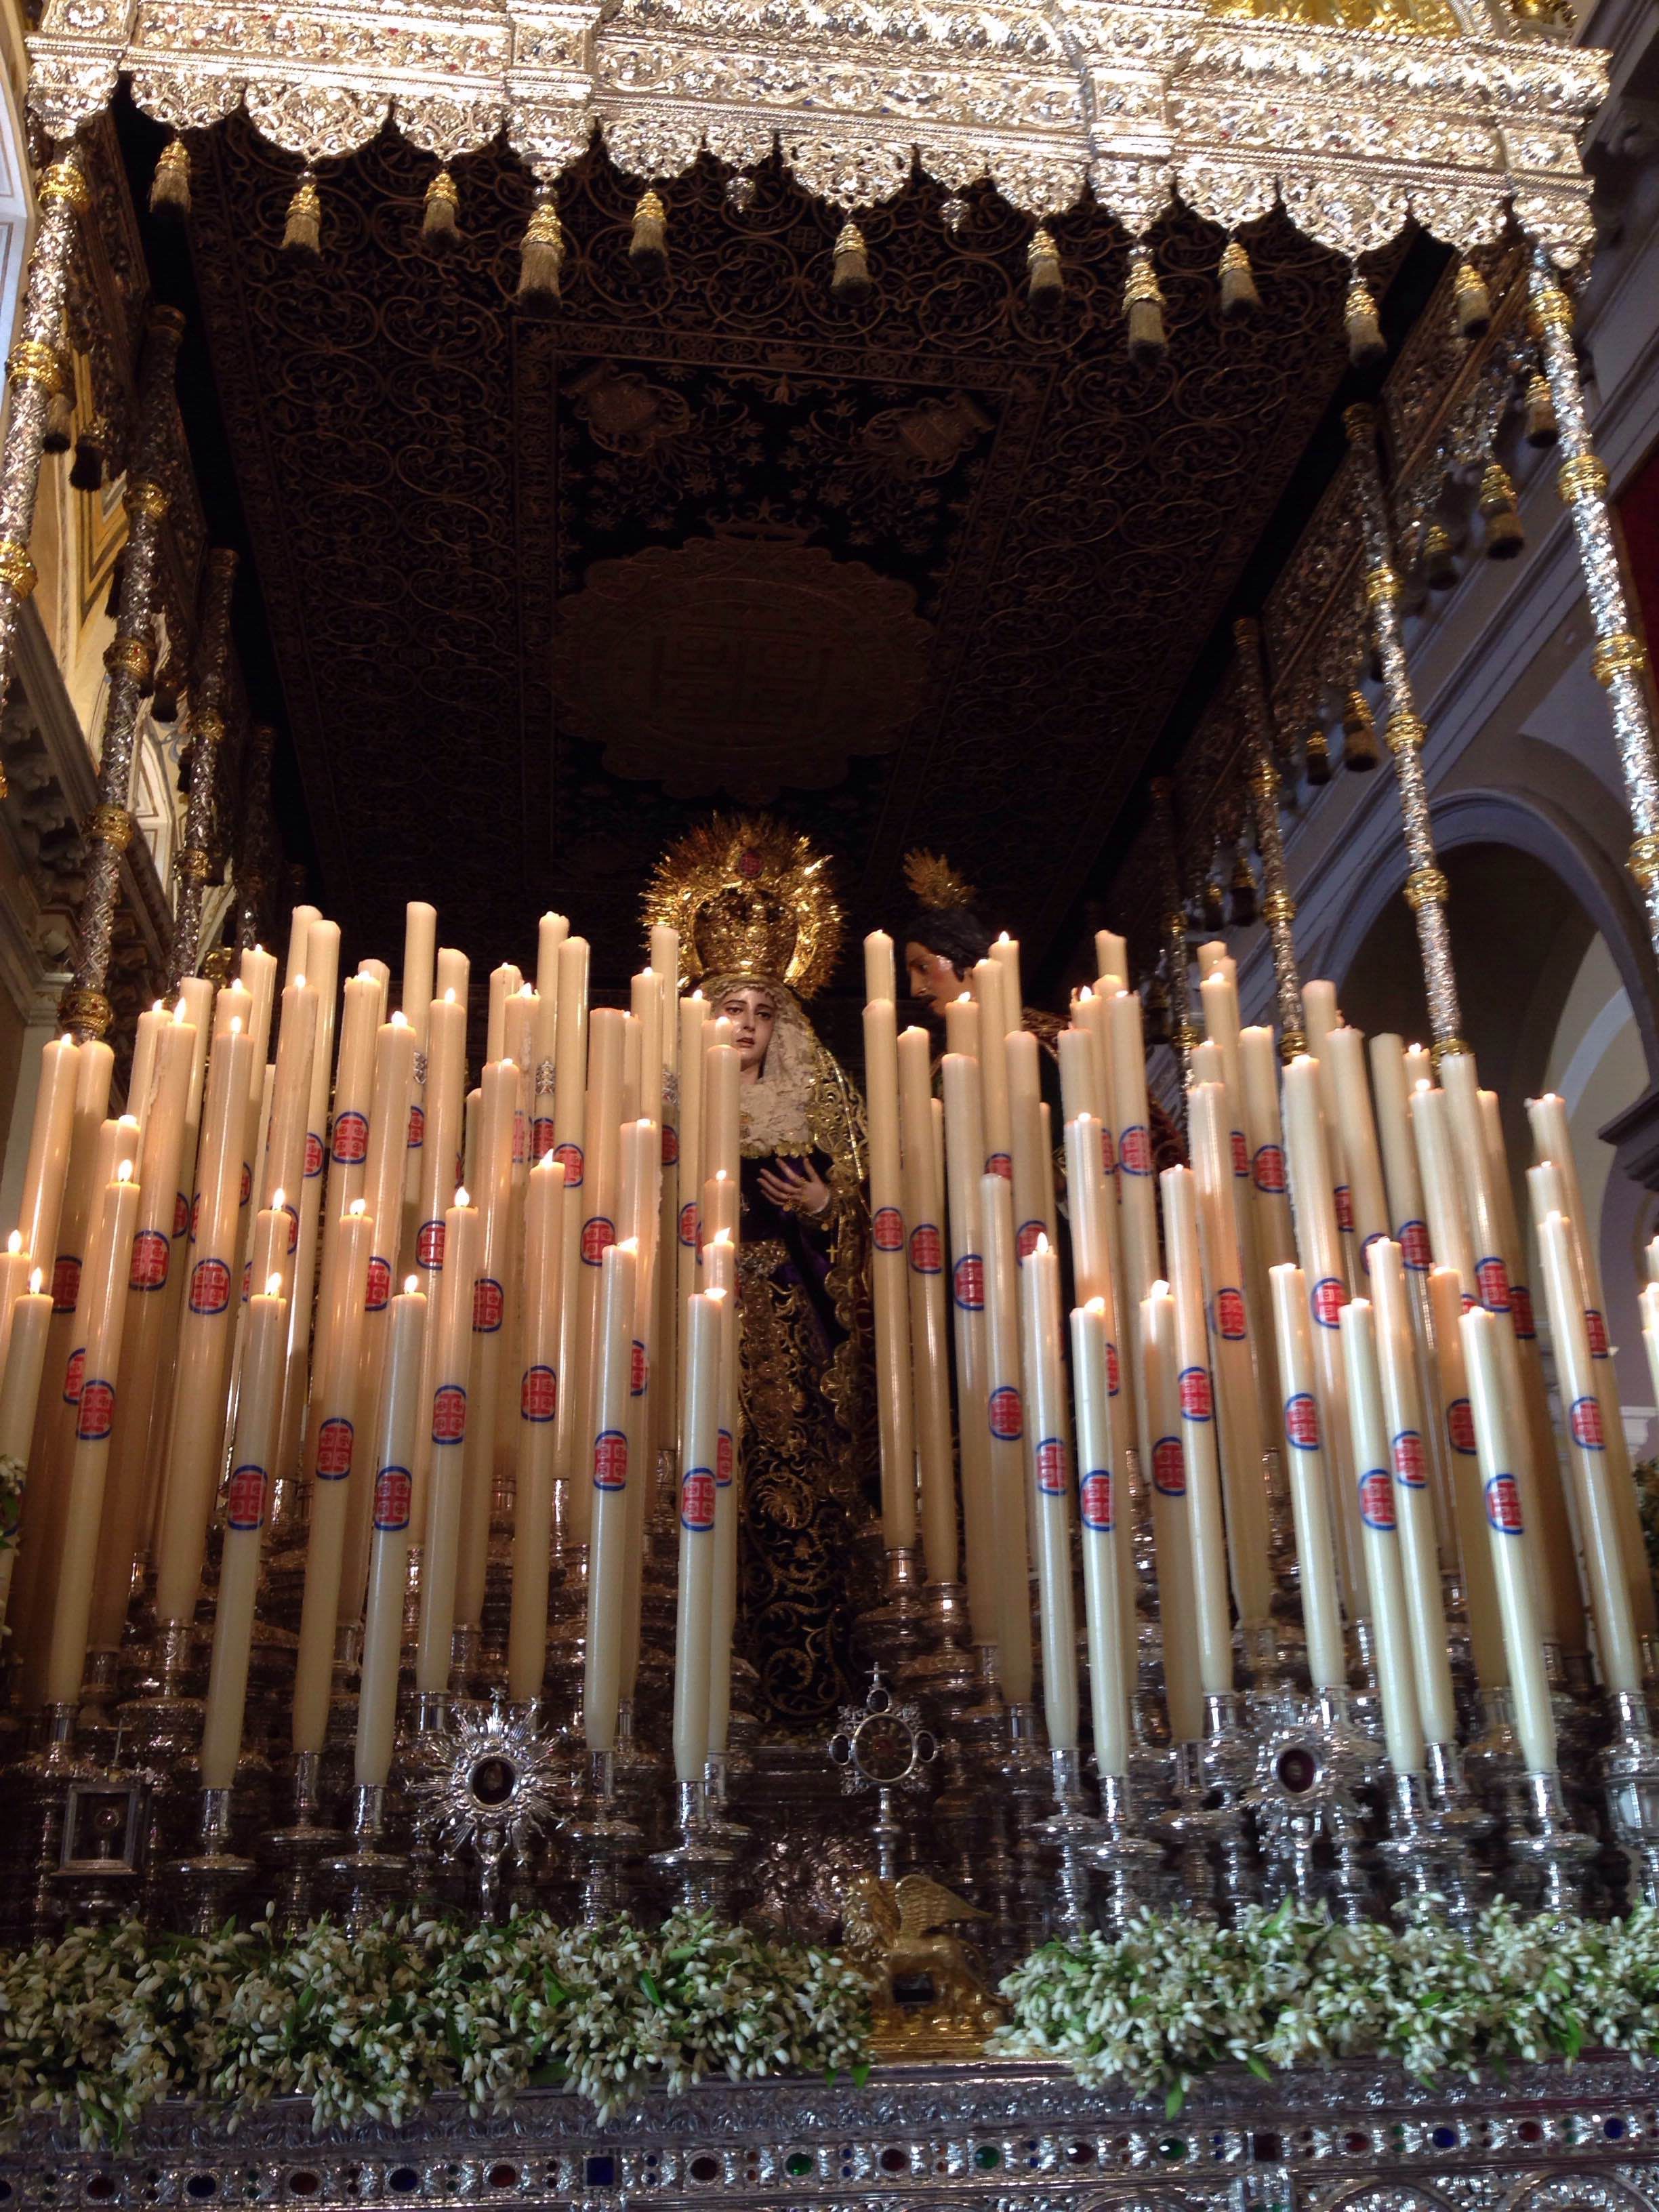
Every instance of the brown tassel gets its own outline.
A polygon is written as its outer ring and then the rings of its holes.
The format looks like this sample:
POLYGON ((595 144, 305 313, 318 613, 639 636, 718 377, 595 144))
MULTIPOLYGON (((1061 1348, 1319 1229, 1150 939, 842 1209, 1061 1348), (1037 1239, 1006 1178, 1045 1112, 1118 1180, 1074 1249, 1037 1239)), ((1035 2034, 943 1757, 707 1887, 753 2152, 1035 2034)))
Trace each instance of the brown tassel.
POLYGON ((1455 283, 1455 307, 1458 332, 1467 341, 1486 335, 1492 325, 1492 306, 1488 288, 1478 271, 1466 260, 1459 263, 1455 283))
POLYGON ((1257 887, 1255 874, 1244 854, 1241 850, 1236 860, 1231 880, 1229 905, 1232 927, 1245 927, 1254 923, 1257 912, 1257 887))
POLYGON ((873 290, 865 241, 857 226, 850 219, 845 222, 834 243, 833 268, 830 289, 831 296, 839 306, 854 307, 868 301, 873 290))
POLYGON ((1046 315, 1056 311, 1063 297, 1066 286, 1056 244, 1048 228, 1039 226, 1034 232, 1027 248, 1028 282, 1027 301, 1033 313, 1046 315))
POLYGON ((1364 694, 1357 690, 1349 692, 1342 721, 1344 738, 1343 766, 1351 772, 1367 773, 1376 769, 1381 762, 1374 716, 1364 694))
POLYGON ((42 439, 42 452, 57 455, 69 451, 74 438, 73 363, 68 356, 63 356, 59 385, 48 397, 42 439))
POLYGON ((1457 571, 1452 542, 1443 527, 1435 524, 1425 532, 1421 551, 1421 568, 1424 580, 1431 590, 1443 592, 1451 589, 1457 580, 1457 571))
POLYGON ((436 258, 453 252, 463 241, 458 224, 459 191, 448 168, 441 167, 429 182, 425 192, 420 240, 423 251, 436 258))
POLYGON ((150 707, 151 718, 159 724, 170 725, 177 720, 185 679, 185 671, 175 653, 169 651, 155 676, 150 707))
POLYGON ((1505 468, 1494 462, 1485 469, 1477 504, 1485 524, 1484 554, 1490 560, 1508 560, 1516 557, 1524 549, 1525 537, 1513 483, 1505 468))
POLYGON ((1307 781, 1310 787, 1321 787, 1329 783, 1332 774, 1328 739, 1322 731, 1316 729, 1307 737, 1304 750, 1304 762, 1307 781))
POLYGON ((1243 322, 1253 319, 1261 313, 1261 303, 1248 253, 1243 243, 1233 238, 1225 246, 1219 264, 1219 312, 1224 320, 1243 322))
POLYGON ((69 477, 71 487, 92 494, 102 489, 106 479, 109 425, 100 415, 77 438, 69 477))
POLYGON ((321 206, 316 179, 311 170, 303 170, 289 204, 282 244, 283 252, 298 257, 313 259, 319 257, 321 206))
POLYGON ((561 297, 560 278, 566 250, 554 194, 550 190, 539 195, 531 214, 522 241, 520 278, 516 294, 517 302, 526 313, 542 318, 551 317, 561 297))
POLYGON ((1387 347, 1382 334, 1376 301, 1364 280, 1356 272, 1352 279, 1346 296, 1345 322, 1350 360, 1356 368, 1370 368, 1377 365, 1387 358, 1387 347))
POLYGON ((1162 980, 1155 977, 1149 981, 1146 988, 1143 1017, 1144 1041, 1149 1048, 1167 1045, 1171 1042, 1168 993, 1162 980))
POLYGON ((658 193, 650 188, 641 197, 634 214, 629 252, 629 260, 643 277, 660 282, 669 271, 665 206, 658 193))
POLYGON ((1212 933, 1219 931, 1225 927, 1225 902, 1223 885, 1212 876, 1206 884, 1200 897, 1200 910, 1202 926, 1212 933))
POLYGON ((1524 439, 1528 446, 1538 450, 1555 446, 1559 439, 1559 426, 1550 387, 1541 374, 1534 373, 1528 380, 1524 395, 1524 439))
POLYGON ((183 222, 191 213, 191 163, 189 152, 181 137, 175 134, 160 155, 152 180, 149 201, 149 213, 161 219, 183 222))
POLYGON ((1167 356, 1168 341, 1164 319, 1164 301, 1149 248, 1143 244, 1133 246, 1124 298, 1127 325, 1127 351, 1132 363, 1143 369, 1157 366, 1167 356))

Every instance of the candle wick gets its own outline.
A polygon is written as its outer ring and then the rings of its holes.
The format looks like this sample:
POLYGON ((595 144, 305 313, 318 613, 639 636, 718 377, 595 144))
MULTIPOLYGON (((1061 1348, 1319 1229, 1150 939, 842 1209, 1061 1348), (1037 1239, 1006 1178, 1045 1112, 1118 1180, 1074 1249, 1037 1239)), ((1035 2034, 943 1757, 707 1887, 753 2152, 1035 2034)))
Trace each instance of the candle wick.
POLYGON ((404 1279, 404 1295, 412 1295, 417 1293, 419 1287, 419 1279, 417 1274, 411 1273, 404 1279))

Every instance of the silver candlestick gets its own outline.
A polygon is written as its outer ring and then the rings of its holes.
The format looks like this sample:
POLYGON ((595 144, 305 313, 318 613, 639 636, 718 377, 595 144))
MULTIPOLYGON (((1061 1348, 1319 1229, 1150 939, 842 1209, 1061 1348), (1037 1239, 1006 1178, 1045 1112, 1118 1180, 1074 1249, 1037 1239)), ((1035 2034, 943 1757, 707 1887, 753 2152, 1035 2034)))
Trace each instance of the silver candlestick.
POLYGON ((682 1909, 724 1919, 728 1917, 731 1880, 736 1856, 720 1838, 707 1819, 702 1784, 682 1781, 677 1784, 677 1807, 679 1842, 670 1849, 653 1855, 647 1863, 653 1871, 678 1886, 682 1909))
POLYGON ((1054 1917, 1060 1934, 1073 1941, 1091 1930, 1089 1871, 1093 1847, 1103 1840, 1103 1823, 1087 1809, 1079 1752, 1072 1747, 1051 1748, 1050 1761, 1055 1809, 1039 1826, 1036 1832, 1057 1851, 1059 1862, 1059 1899, 1054 1917))
POLYGON ((1103 1773, 1099 1778, 1101 1812, 1096 1840, 1088 1847, 1089 1863, 1103 1878, 1098 1911, 1100 1921, 1109 1933, 1121 1936, 1136 1914, 1153 1901, 1164 1857, 1159 1847, 1139 1832, 1133 1813, 1133 1785, 1127 1776, 1103 1773))
POLYGON ((1539 1883, 1538 1911, 1547 1916, 1575 1917, 1582 1908, 1586 1875, 1598 1850, 1594 1839, 1571 1826, 1558 1773, 1529 1772, 1523 1780, 1528 1810, 1525 1829, 1509 1836, 1509 1853, 1539 1883))
POLYGON ((228 1787, 210 1787, 203 1790, 198 1844, 195 1853, 173 1863, 166 1870, 169 1887, 176 1885, 182 1897, 184 1924, 194 1934, 208 1935, 222 1923, 233 1898, 256 1875, 256 1862, 231 1848, 234 1792, 228 1787))
POLYGON ((643 1840, 640 1829, 617 1809, 613 1759, 609 1751, 591 1753, 588 1786, 564 1830, 582 1863, 581 1908, 583 1924, 593 1928, 619 1912, 623 1904, 623 1868, 640 1853, 643 1840))
POLYGON ((1659 1905, 1659 1738, 1656 1738, 1647 1698, 1640 1692, 1614 1692, 1610 1698, 1614 1734, 1600 1758, 1613 1837, 1627 1863, 1629 1893, 1650 1905, 1659 1905))

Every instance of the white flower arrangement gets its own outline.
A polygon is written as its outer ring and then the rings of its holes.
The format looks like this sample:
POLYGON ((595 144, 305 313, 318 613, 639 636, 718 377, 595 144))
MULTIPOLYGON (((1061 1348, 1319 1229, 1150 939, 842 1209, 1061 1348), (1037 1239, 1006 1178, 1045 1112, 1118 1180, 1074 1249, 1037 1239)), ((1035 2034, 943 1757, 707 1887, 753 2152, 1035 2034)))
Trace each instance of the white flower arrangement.
POLYGON ((1346 1926, 1286 1901, 1275 1909, 1252 1908, 1230 1929, 1176 1914, 1143 1912, 1116 1942, 1099 1935, 1040 1948, 1001 1984, 1014 2017, 990 2039, 994 2054, 1061 2059, 1087 2087, 1120 2083, 1136 2094, 1162 2093, 1172 2117, 1200 2075, 1231 2061, 1268 2079, 1273 2070, 1361 2055, 1395 2063, 1419 2080, 1520 2060, 1572 2059, 1585 2047, 1620 2050, 1642 2059, 1659 2052, 1659 1914, 1645 1905, 1615 1923, 1526 1918, 1505 1903, 1488 1907, 1468 1937, 1440 1924, 1346 1926))
POLYGON ((353 1933, 325 1918, 286 1941, 268 1923, 205 1938, 153 1936, 136 1922, 82 1930, 0 1959, 0 2131, 15 2132, 29 2113, 49 2114, 89 2148, 117 2142, 162 2097, 184 2098, 222 2112, 233 2130, 240 2115, 278 2095, 309 2097, 314 2130, 410 2120, 433 2094, 459 2090, 474 2115, 505 2112, 526 2083, 556 2083, 594 2106, 600 2122, 653 2089, 680 2091, 707 2073, 739 2080, 797 2072, 867 2074, 871 1992, 862 1974, 830 1951, 764 1942, 744 1930, 680 1914, 650 1933, 623 1919, 589 1930, 531 1912, 495 1927, 393 1917, 353 1933))
POLYGON ((27 1468, 22 1461, 9 1454, 0 1454, 0 1553, 15 1546, 22 1498, 26 1484, 27 1468))

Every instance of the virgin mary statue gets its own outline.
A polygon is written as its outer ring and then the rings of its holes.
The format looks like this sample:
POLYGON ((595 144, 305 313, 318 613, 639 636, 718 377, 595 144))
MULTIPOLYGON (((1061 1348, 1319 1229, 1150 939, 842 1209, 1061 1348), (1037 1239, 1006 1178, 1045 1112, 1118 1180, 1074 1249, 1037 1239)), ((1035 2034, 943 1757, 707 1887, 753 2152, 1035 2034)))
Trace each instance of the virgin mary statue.
POLYGON ((761 1728, 770 1735, 817 1733, 848 1696, 852 1540, 867 1512, 859 1469, 872 1466, 867 1250, 862 1103, 854 1085, 815 1032, 803 1004, 829 980, 841 939, 842 915, 827 882, 824 863, 799 833, 764 817, 717 817, 687 835, 663 857, 646 896, 647 921, 678 930, 684 982, 699 989, 711 1016, 730 1019, 740 1065, 741 1153, 738 1274, 741 1410, 738 1644, 758 1674, 761 1728))

